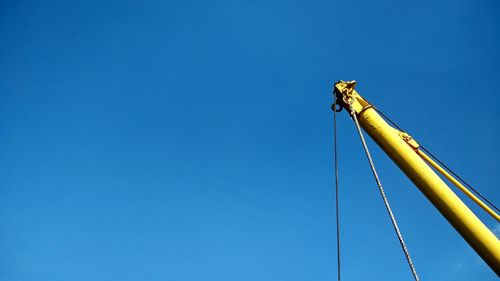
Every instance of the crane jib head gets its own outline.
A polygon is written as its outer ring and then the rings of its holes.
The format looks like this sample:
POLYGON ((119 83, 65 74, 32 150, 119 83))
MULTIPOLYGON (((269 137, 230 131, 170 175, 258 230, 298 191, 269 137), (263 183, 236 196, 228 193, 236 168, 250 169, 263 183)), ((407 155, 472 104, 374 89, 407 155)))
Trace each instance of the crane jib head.
POLYGON ((371 106, 367 101, 356 92, 355 87, 357 82, 353 80, 354 81, 344 81, 340 80, 336 83, 335 83, 333 91, 335 96, 335 102, 333 106, 332 104, 332 109, 338 112, 345 108, 350 114, 354 113, 358 114, 371 106), (334 107, 336 103, 339 107, 334 107))

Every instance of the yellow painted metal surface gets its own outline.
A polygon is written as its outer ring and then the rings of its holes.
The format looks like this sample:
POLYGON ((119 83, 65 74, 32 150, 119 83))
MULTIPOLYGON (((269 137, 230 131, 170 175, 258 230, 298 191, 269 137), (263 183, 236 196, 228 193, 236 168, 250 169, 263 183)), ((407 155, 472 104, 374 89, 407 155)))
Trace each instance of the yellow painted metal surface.
POLYGON ((498 221, 500 221, 500 216, 493 210, 470 191, 451 175, 421 150, 417 149, 416 152, 423 159, 449 180, 477 204, 489 214, 498 221))
POLYGON ((459 198, 433 170, 414 150, 418 145, 409 135, 390 126, 377 112, 371 105, 354 90, 355 82, 348 82, 340 81, 335 84, 335 93, 340 104, 349 111, 349 107, 356 114, 361 126, 420 190, 492 269, 500 277, 500 241, 459 198))

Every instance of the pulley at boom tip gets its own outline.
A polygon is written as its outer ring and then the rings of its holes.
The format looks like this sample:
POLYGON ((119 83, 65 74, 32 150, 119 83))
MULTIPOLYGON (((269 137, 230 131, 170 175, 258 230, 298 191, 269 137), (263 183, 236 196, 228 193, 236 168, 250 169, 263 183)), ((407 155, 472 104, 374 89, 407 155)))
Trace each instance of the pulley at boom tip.
POLYGON ((352 103, 351 96, 357 82, 354 80, 350 81, 346 81, 340 80, 334 84, 333 91, 334 97, 336 101, 333 105, 332 106, 332 110, 339 112, 344 108, 349 109, 349 105, 352 103), (335 108, 335 103, 339 106, 335 108))

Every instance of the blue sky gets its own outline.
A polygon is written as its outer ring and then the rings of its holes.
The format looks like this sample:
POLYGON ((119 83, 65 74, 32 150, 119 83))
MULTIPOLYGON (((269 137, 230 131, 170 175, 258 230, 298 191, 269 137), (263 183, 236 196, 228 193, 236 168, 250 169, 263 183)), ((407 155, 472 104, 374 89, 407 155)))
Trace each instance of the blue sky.
MULTIPOLYGON (((333 122, 331 89, 335 80, 357 80, 360 92, 494 202, 499 205, 499 130, 500 5, 495 1, 322 1, 1 1, 0 10, 0 280, 217 280, 336 280, 335 214, 332 163, 333 122)), ((342 112, 339 117, 342 259, 344 280, 412 280, 411 276, 372 177, 351 120, 342 112)), ((398 169, 370 140, 369 144, 385 188, 422 280, 496 280, 496 276, 398 169)), ((479 217, 492 229, 499 228, 495 221, 473 206, 479 217)))

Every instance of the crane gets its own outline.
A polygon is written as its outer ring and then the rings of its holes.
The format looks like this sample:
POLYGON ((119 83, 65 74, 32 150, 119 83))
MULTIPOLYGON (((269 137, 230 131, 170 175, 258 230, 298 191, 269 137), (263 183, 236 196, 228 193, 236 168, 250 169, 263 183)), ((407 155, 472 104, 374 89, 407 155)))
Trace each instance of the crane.
POLYGON ((496 274, 500 277, 500 241, 496 236, 466 205, 450 188, 445 182, 435 171, 441 174, 461 190, 482 208, 498 221, 500 221, 500 216, 486 204, 478 198, 423 151, 420 144, 408 133, 392 126, 379 113, 379 111, 355 90, 356 81, 340 81, 334 84, 334 92, 336 101, 332 109, 338 111, 345 109, 360 126, 406 175, 438 210, 496 274))

